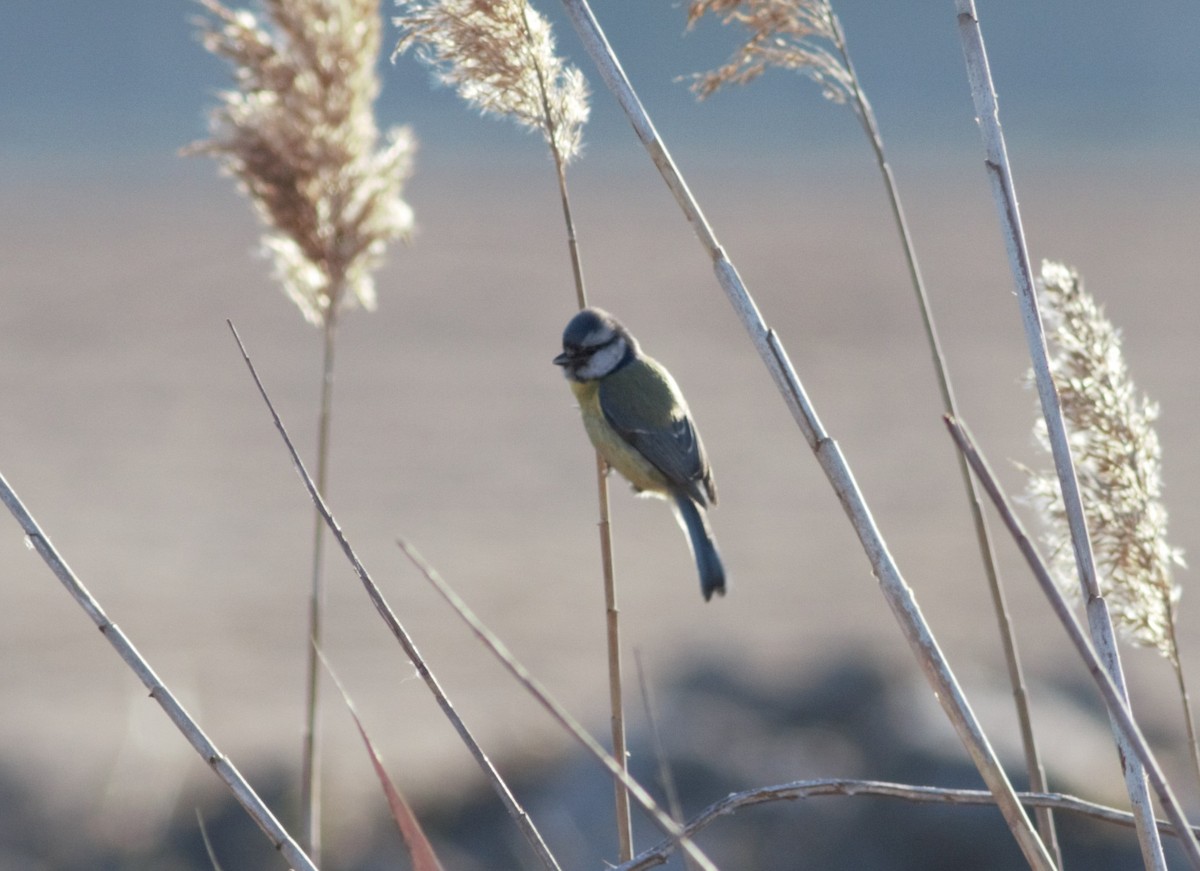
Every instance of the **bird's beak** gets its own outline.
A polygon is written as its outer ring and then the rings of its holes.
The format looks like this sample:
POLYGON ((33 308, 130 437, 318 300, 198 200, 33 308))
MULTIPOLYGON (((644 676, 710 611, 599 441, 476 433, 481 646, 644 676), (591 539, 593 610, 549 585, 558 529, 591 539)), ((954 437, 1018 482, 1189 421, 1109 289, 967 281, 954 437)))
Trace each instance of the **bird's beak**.
POLYGON ((569 355, 565 351, 553 358, 553 364, 564 367, 567 366, 570 361, 569 355))

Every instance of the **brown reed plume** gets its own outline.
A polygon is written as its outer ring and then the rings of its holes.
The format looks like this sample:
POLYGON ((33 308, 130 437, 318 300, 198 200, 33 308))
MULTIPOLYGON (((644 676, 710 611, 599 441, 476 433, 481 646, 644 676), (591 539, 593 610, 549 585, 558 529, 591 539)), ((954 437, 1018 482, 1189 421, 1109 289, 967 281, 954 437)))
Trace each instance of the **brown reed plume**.
MULTIPOLYGON (((261 243, 273 260, 275 276, 308 321, 322 329, 324 342, 317 453, 317 480, 321 492, 326 492, 336 329, 340 312, 356 304, 371 310, 375 304, 374 274, 390 241, 411 236, 414 215, 400 195, 411 170, 416 141, 407 127, 389 129, 381 145, 372 107, 380 89, 375 67, 379 54, 382 25, 376 0, 264 0, 266 21, 245 10, 232 10, 216 0, 199 0, 211 15, 199 20, 204 48, 231 62, 237 88, 223 92, 211 118, 212 139, 193 145, 188 152, 212 155, 235 178, 268 229, 261 243)), ((301 804, 306 845, 315 859, 320 853, 320 787, 317 648, 322 638, 324 526, 318 513, 314 519, 301 804)))
MULTIPOLYGON (((1167 543, 1167 510, 1162 502, 1161 448, 1155 427, 1159 406, 1136 392, 1124 358, 1120 334, 1088 291, 1076 271, 1060 263, 1044 261, 1036 288, 1050 352, 1050 367, 1063 409, 1092 542, 1115 627, 1128 644, 1156 649, 1174 668, 1182 696, 1193 757, 1200 777, 1200 761, 1175 629, 1175 611, 1182 590, 1173 578, 1175 568, 1184 565, 1181 550, 1167 543)), ((1044 521, 1044 538, 1055 579, 1064 593, 1078 603, 1081 595, 1058 478, 1053 470, 1027 470, 1027 493, 1044 521)), ((1050 450, 1045 422, 1039 415, 1034 431, 1040 446, 1050 450)))
POLYGON ((709 72, 693 75, 692 90, 703 99, 725 86, 748 84, 773 66, 801 73, 818 84, 826 98, 841 104, 853 95, 856 86, 852 71, 839 50, 840 27, 828 0, 692 0, 688 12, 688 27, 692 26, 703 17, 710 14, 720 18, 723 24, 738 24, 749 32, 745 41, 732 55, 726 64, 709 72))

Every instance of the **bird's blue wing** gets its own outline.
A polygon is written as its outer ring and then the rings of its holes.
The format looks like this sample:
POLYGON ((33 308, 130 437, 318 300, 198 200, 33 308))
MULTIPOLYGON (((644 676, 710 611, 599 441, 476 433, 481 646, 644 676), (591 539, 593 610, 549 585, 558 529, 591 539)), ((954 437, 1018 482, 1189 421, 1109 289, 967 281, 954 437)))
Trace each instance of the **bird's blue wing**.
POLYGON ((705 451, 691 419, 685 402, 667 372, 656 364, 643 358, 606 377, 600 384, 599 395, 601 409, 610 426, 660 472, 673 487, 680 488, 701 505, 715 500, 715 489, 705 451))

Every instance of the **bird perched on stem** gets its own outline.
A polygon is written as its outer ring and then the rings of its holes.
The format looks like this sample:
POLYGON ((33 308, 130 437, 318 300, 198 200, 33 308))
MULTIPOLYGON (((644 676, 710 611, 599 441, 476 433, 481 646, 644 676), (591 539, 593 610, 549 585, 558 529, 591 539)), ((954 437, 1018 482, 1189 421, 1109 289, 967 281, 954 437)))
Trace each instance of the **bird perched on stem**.
POLYGON ((699 573, 702 592, 706 601, 725 592, 725 572, 707 521, 706 508, 717 503, 717 493, 707 456, 684 397, 670 373, 658 362, 642 352, 636 339, 615 317, 598 308, 585 308, 568 322, 562 337, 563 351, 552 362, 562 367, 580 407, 584 425, 593 445, 609 466, 622 474, 638 493, 670 499, 688 539, 699 573))

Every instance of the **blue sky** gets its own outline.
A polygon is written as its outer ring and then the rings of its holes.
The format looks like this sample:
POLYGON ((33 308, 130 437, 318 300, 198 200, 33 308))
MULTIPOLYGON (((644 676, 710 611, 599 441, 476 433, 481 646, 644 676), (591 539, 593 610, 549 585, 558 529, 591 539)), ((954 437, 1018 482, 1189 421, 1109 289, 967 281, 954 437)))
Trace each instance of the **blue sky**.
MULTIPOLYGON (((224 65, 200 49, 192 22, 200 8, 187 0, 6 0, 0 37, 0 153, 9 165, 28 159, 172 160, 176 148, 204 134, 205 110, 228 80, 224 65)), ((1032 145, 1067 149, 1081 146, 1186 147, 1200 140, 1200 7, 1190 0, 1165 0, 1151 4, 1029 0, 979 3, 1007 134, 1032 145)), ((712 24, 684 34, 684 6, 672 0, 596 0, 594 10, 666 140, 702 148, 768 151, 784 147, 837 145, 859 134, 849 113, 823 105, 814 88, 794 75, 775 71, 751 86, 697 105, 677 77, 721 63, 735 45, 733 31, 712 24)), ((977 147, 951 0, 917 3, 845 0, 834 5, 843 20, 854 59, 892 150, 977 147)), ((412 123, 422 141, 438 149, 520 147, 521 136, 496 121, 475 119, 448 90, 431 88, 428 73, 410 56, 393 65, 383 61, 384 92, 378 109, 383 124, 412 123)), ((555 2, 545 0, 538 6, 555 21, 561 51, 575 60, 594 84, 593 119, 585 134, 589 149, 602 151, 630 134, 555 2)))

